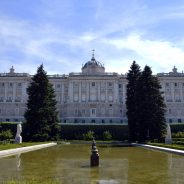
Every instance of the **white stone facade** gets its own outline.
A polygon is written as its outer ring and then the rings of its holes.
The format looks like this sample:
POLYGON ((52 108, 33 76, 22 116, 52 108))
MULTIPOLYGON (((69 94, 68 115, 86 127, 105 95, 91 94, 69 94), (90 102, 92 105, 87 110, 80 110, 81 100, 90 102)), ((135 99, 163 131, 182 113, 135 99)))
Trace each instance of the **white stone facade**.
MULTIPOLYGON (((86 63, 82 68, 82 73, 71 73, 68 75, 49 75, 49 79, 55 90, 58 110, 61 123, 66 124, 74 123, 75 124, 127 124, 126 111, 126 107, 125 103, 126 99, 126 86, 127 84, 126 75, 120 75, 116 73, 106 73, 103 65, 94 59, 94 54, 91 60, 86 63)), ((15 73, 12 66, 9 73, 4 73, 0 74, 0 121, 24 121, 24 113, 26 109, 27 95, 26 90, 31 80, 31 75, 24 73, 15 73)), ((174 123, 180 123, 184 122, 184 73, 178 73, 175 67, 171 73, 163 73, 157 74, 160 80, 164 97, 167 107, 166 118, 167 122, 174 123)))

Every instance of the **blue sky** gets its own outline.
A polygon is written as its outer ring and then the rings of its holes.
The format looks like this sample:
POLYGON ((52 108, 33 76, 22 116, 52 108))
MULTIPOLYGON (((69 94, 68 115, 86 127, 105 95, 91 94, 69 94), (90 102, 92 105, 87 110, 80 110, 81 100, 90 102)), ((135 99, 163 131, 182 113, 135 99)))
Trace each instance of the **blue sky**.
POLYGON ((26 72, 32 74, 36 72, 38 66, 43 63, 48 74, 67 74, 71 72, 80 72, 83 64, 91 59, 92 49, 95 49, 95 58, 104 64, 107 72, 111 72, 126 73, 134 59, 142 67, 148 65, 152 67, 153 73, 166 72, 170 72, 175 64, 179 71, 184 70, 184 0, 116 0, 0 0, 0 73, 8 72, 12 64, 17 72, 26 72))

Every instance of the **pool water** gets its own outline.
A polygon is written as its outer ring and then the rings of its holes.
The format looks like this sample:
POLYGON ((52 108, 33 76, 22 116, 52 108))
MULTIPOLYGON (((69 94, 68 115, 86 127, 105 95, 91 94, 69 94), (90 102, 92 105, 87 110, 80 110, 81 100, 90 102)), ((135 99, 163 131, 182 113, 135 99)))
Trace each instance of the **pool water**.
POLYGON ((13 156, 0 159, 0 183, 12 180, 19 181, 28 181, 33 180, 38 181, 38 183, 50 181, 65 184, 184 184, 184 156, 181 156, 164 152, 158 151, 137 147, 114 147, 97 145, 100 156, 100 166, 98 167, 91 168, 90 165, 91 145, 74 145, 59 145, 52 147, 13 156))

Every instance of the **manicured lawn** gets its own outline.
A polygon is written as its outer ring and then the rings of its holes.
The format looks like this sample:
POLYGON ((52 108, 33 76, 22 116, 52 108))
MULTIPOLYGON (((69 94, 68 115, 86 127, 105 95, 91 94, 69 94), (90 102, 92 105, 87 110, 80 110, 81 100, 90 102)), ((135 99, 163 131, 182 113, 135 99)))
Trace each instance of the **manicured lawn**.
POLYGON ((11 143, 5 144, 0 144, 0 151, 3 150, 5 150, 10 149, 23 147, 36 145, 49 143, 47 142, 26 142, 28 143, 16 144, 11 143))
POLYGON ((156 143, 147 143, 150 145, 156 146, 169 148, 181 150, 184 150, 184 145, 172 144, 156 143))
POLYGON ((17 181, 11 180, 13 181, 7 181, 6 184, 63 184, 61 182, 57 181, 51 181, 53 180, 49 181, 34 181, 36 180, 29 181, 25 180, 27 181, 17 181))

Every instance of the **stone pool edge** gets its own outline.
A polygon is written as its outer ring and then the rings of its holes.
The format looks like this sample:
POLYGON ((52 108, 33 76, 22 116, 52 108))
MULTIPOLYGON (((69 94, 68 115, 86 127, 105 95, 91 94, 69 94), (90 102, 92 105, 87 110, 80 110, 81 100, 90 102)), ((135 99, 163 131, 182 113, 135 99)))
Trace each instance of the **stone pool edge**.
POLYGON ((57 143, 56 143, 52 142, 54 143, 49 143, 36 145, 24 147, 11 149, 5 150, 0 151, 0 158, 5 157, 11 156, 14 155, 21 153, 29 152, 30 151, 34 151, 36 150, 45 148, 57 145, 57 143))
POLYGON ((156 150, 163 151, 176 154, 181 155, 183 155, 184 157, 184 150, 180 150, 174 149, 163 147, 155 146, 144 144, 135 144, 137 143, 133 144, 135 146, 142 147, 150 149, 155 149, 156 150))

